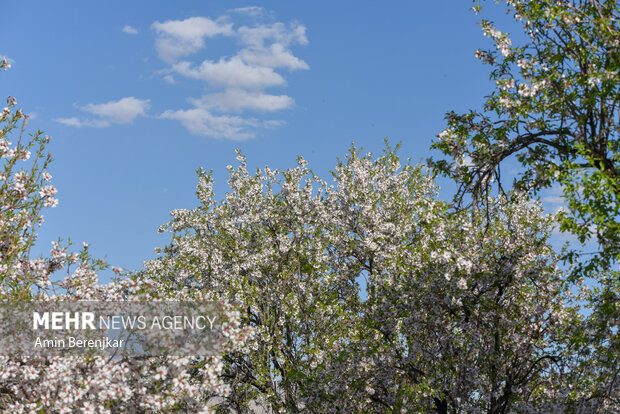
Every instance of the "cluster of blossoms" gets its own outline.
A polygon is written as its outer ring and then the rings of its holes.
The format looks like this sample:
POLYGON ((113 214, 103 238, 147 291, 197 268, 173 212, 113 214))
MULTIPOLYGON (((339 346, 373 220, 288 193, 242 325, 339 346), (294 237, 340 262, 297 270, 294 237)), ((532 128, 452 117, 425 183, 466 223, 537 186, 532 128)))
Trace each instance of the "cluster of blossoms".
MULTIPOLYGON (((58 203, 57 199, 53 197, 57 192, 56 188, 50 185, 42 187, 39 193, 40 196, 44 202, 44 207, 56 207, 58 203)), ((46 180, 50 180, 47 177, 46 180)))
POLYGON ((510 56, 511 52, 511 48, 512 42, 508 35, 502 32, 497 29, 488 21, 483 21, 483 31, 485 36, 489 36, 493 39, 495 43, 497 48, 504 57, 510 56))
POLYGON ((541 80, 543 81, 533 83, 531 86, 523 83, 519 85, 518 90, 519 95, 526 98, 533 97, 538 93, 540 89, 545 88, 548 83, 546 79, 541 80))
POLYGON ((505 79, 497 80, 496 83, 499 88, 504 91, 508 91, 514 88, 515 88, 515 80, 511 78, 512 79, 505 79))
POLYGON ((475 53, 475 57, 483 62, 483 63, 488 64, 493 64, 495 63, 495 59, 492 54, 490 54, 479 49, 477 49, 475 53))

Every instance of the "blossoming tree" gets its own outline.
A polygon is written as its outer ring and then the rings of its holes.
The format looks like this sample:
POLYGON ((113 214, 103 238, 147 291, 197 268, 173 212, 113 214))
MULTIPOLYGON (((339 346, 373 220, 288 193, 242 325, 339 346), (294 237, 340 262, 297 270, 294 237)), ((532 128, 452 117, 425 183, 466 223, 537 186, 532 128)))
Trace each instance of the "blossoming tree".
POLYGON ((250 412, 258 407, 271 412, 498 412, 566 410, 612 412, 610 394, 591 391, 609 385, 593 371, 587 374, 577 353, 582 350, 567 338, 586 335, 587 323, 577 311, 568 280, 556 265, 558 260, 548 243, 553 217, 544 214, 539 206, 524 198, 489 200, 489 210, 450 213, 447 205, 437 200, 433 181, 419 166, 401 165, 395 151, 389 148, 376 159, 353 148, 345 161, 336 166, 333 185, 314 175, 301 157, 296 168, 280 171, 266 167, 251 174, 241 153, 238 168, 229 167, 229 191, 221 202, 215 199, 211 174, 200 170, 197 190, 200 206, 192 210, 174 210, 171 222, 160 230, 171 230, 173 240, 158 259, 147 263, 142 276, 165 281, 178 289, 203 291, 208 297, 238 302, 245 310, 241 317, 258 332, 246 350, 227 353, 221 377, 232 387, 229 395, 213 395, 221 411, 250 412), (583 372, 580 385, 572 372, 583 372))
MULTIPOLYGON (((224 305, 223 326, 227 339, 218 345, 219 354, 206 358, 164 356, 143 358, 114 358, 84 355, 60 357, 9 355, 6 348, 0 351, 0 412, 41 413, 211 412, 206 395, 214 392, 225 396, 229 387, 220 376, 222 367, 221 354, 238 349, 252 332, 240 326, 238 313, 231 305, 224 305)), ((49 258, 32 258, 31 249, 36 239, 36 228, 43 223, 42 209, 56 206, 56 189, 48 183, 52 176, 45 170, 52 159, 44 149, 49 139, 39 131, 26 138, 24 134, 27 118, 21 110, 15 109, 16 99, 9 97, 0 117, 0 289, 1 314, 17 301, 117 301, 206 300, 200 295, 168 290, 156 280, 139 279, 129 275, 106 285, 99 284, 97 273, 108 265, 89 256, 87 244, 80 252, 68 253, 68 247, 54 241, 49 258), (14 147, 8 139, 17 132, 17 141, 14 147), (58 274, 64 269, 67 273, 64 278, 58 274)), ((2 60, 0 68, 8 68, 8 61, 2 60)))

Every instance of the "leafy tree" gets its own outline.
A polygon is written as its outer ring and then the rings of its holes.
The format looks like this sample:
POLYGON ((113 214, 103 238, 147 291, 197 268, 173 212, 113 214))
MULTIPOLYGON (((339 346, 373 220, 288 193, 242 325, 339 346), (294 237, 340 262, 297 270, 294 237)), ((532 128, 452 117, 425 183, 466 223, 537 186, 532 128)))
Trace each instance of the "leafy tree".
MULTIPOLYGON (((463 208, 470 201, 476 206, 484 203, 495 185, 502 194, 508 189, 501 176, 501 168, 510 159, 515 159, 524 167, 513 183, 517 191, 533 194, 551 186, 560 186, 568 208, 557 215, 562 230, 575 234, 582 243, 597 241, 600 249, 591 256, 583 257, 574 249, 565 256, 575 267, 573 277, 584 291, 579 297, 581 305, 588 310, 585 324, 578 324, 566 334, 571 338, 567 343, 572 362, 564 368, 567 373, 561 380, 574 398, 565 410, 594 412, 587 402, 600 401, 599 409, 619 404, 618 360, 620 353, 617 316, 620 297, 617 268, 620 255, 620 178, 620 109, 620 53, 619 9, 616 1, 559 1, 533 0, 529 1, 506 1, 508 12, 523 29, 523 44, 515 45, 509 36, 496 28, 493 22, 483 19, 481 25, 484 33, 494 41, 494 49, 476 51, 476 57, 491 66, 490 76, 498 87, 486 99, 483 112, 472 111, 465 114, 448 113, 448 126, 432 145, 443 152, 447 159, 432 162, 436 171, 455 178, 458 183, 457 206, 463 208), (590 276, 589 287, 583 284, 583 276, 590 276)), ((483 10, 478 4, 474 8, 477 14, 483 10)))
MULTIPOLYGON (((515 180, 516 189, 534 193, 553 185, 561 186, 568 209, 558 216, 562 230, 575 234, 581 242, 598 241, 599 251, 586 261, 578 261, 575 252, 567 257, 585 271, 616 266, 620 255, 620 61, 620 10, 616 1, 582 0, 506 0, 508 12, 523 29, 525 40, 522 45, 516 45, 508 35, 497 29, 491 21, 483 19, 481 25, 485 35, 493 40, 495 48, 477 51, 476 56, 491 67, 490 77, 498 87, 486 99, 483 112, 474 111, 464 114, 448 113, 447 118, 448 126, 432 145, 450 158, 433 162, 437 170, 458 180, 460 187, 457 200, 462 206, 471 194, 474 201, 484 201, 495 183, 502 192, 506 183, 502 182, 501 167, 509 158, 516 158, 524 168, 515 180)), ((473 8, 478 14, 482 9, 478 4, 473 8)))
MULTIPOLYGON (((589 315, 585 321, 585 325, 575 327, 570 333, 570 344, 571 352, 574 356, 573 365, 566 379, 567 383, 571 384, 572 393, 583 395, 581 406, 586 402, 597 400, 604 401, 603 406, 612 411, 620 408, 620 271, 610 271, 600 275, 599 282, 596 286, 590 287, 582 285, 581 299, 585 304, 586 311, 589 315)), ((579 403, 570 408, 579 407, 579 403)))

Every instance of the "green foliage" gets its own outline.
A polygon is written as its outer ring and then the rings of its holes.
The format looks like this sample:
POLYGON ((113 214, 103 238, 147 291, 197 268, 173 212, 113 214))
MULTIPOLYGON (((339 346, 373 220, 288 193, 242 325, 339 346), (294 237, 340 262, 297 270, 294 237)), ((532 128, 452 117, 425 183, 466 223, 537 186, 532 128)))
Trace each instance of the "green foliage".
POLYGON ((558 217, 562 230, 575 234, 581 242, 596 240, 600 248, 594 256, 582 261, 574 250, 567 258, 577 266, 577 273, 589 273, 596 269, 607 269, 617 265, 620 253, 620 9, 616 1, 585 0, 581 1, 534 0, 530 1, 507 1, 508 13, 522 25, 527 41, 522 45, 514 45, 508 35, 496 29, 493 23, 483 19, 481 25, 486 35, 492 38, 496 48, 476 52, 476 56, 491 67, 490 78, 496 82, 497 90, 487 97, 484 106, 485 112, 472 111, 461 115, 452 112, 447 115, 448 127, 432 145, 450 158, 433 162, 436 171, 456 179, 461 187, 456 199, 462 206, 467 194, 472 195, 474 202, 484 201, 494 185, 502 192, 506 183, 502 181, 500 168, 508 159, 516 158, 524 168, 513 184, 517 190, 534 193, 556 184, 562 188, 568 209, 558 217))

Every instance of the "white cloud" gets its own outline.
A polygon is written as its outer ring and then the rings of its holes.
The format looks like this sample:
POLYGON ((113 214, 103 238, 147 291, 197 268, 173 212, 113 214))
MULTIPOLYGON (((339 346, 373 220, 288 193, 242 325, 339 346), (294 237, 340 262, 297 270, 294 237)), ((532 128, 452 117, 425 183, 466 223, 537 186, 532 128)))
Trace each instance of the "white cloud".
POLYGON ((263 126, 268 129, 272 129, 280 127, 284 125, 285 125, 285 121, 279 120, 268 120, 263 122, 263 126))
POLYGON ((239 56, 234 56, 229 59, 222 58, 217 62, 205 60, 197 67, 191 67, 190 62, 180 62, 172 66, 174 71, 182 75, 191 78, 202 80, 214 85, 219 86, 243 88, 260 89, 271 86, 283 85, 286 83, 285 79, 271 68, 257 65, 249 65, 242 60, 239 56))
POLYGON ((564 232, 560 231, 558 224, 554 224, 551 235, 552 241, 556 242, 557 248, 561 248, 564 243, 568 242, 572 244, 577 245, 579 242, 578 237, 573 234, 569 232, 564 232))
POLYGON ((149 107, 149 100, 144 100, 133 97, 126 97, 116 101, 111 101, 106 103, 98 104, 90 103, 78 109, 94 115, 98 118, 78 118, 74 117, 68 118, 59 118, 56 121, 65 125, 79 127, 93 127, 102 128, 111 126, 113 124, 127 124, 131 123, 139 116, 147 116, 146 111, 149 107))
POLYGON ((559 208, 565 206, 565 199, 563 193, 562 187, 558 184, 557 184, 545 190, 542 194, 541 200, 546 208, 548 210, 552 210, 555 215, 559 208))
POLYGON ((129 34, 134 35, 138 34, 138 30, 135 28, 129 25, 125 25, 121 30, 122 30, 122 32, 129 34))
POLYGON ((55 120, 60 123, 68 126, 79 127, 88 127, 103 128, 108 127, 111 125, 109 121, 88 119, 79 119, 75 117, 69 118, 59 118, 55 120))
POLYGON ((60 118, 56 119, 56 121, 65 125, 79 127, 83 126, 81 121, 74 117, 70 118, 60 118))
POLYGON ((258 6, 247 6, 249 7, 244 7, 232 9, 228 10, 228 12, 233 13, 245 14, 255 18, 260 17, 261 17, 267 14, 267 12, 265 8, 258 6))
POLYGON ((253 27, 243 26, 239 28, 237 32, 243 44, 254 47, 264 47, 267 40, 287 46, 294 44, 299 44, 304 45, 308 44, 308 40, 306 36, 306 30, 305 26, 295 23, 291 24, 288 28, 281 21, 276 23, 265 25, 258 25, 253 27))
POLYGON ((158 22, 154 22, 151 27, 157 32, 156 49, 160 58, 166 62, 171 63, 177 60, 181 57, 190 55, 196 52, 205 46, 205 38, 210 38, 219 35, 233 35, 232 24, 228 22, 226 17, 221 17, 215 20, 204 17, 193 17, 183 20, 170 20, 162 23, 158 22))
POLYGON ((264 49, 248 48, 244 49, 239 52, 239 56, 246 62, 273 68, 281 67, 285 67, 291 70, 306 69, 310 69, 307 63, 293 55, 291 51, 287 49, 281 44, 275 43, 264 49))
POLYGON ((82 110, 109 120, 109 122, 123 124, 130 123, 137 117, 146 115, 146 110, 149 106, 149 100, 143 100, 132 97, 126 97, 116 101, 112 101, 101 104, 94 104, 90 103, 81 108, 82 110))
POLYGON ((296 44, 305 45, 308 43, 305 26, 294 23, 288 27, 283 24, 278 22, 270 25, 260 25, 253 27, 244 26, 238 29, 238 33, 240 40, 246 47, 239 51, 239 55, 247 63, 270 67, 273 68, 284 67, 290 70, 309 69, 308 64, 294 55, 290 49, 290 46, 296 44))
POLYGON ((241 140, 255 137, 257 128, 275 128, 282 125, 283 121, 271 120, 260 120, 254 117, 240 115, 246 111, 261 112, 274 112, 294 106, 294 98, 284 94, 274 94, 266 92, 268 88, 285 86, 287 81, 279 69, 296 70, 309 69, 309 65, 291 52, 292 46, 308 44, 305 26, 298 23, 285 24, 280 22, 264 24, 257 22, 269 14, 263 7, 252 6, 229 10, 229 13, 243 14, 251 17, 256 24, 235 28, 228 17, 223 16, 214 20, 206 17, 194 17, 180 21, 155 22, 152 26, 157 33, 156 49, 161 59, 170 63, 170 67, 163 71, 163 80, 168 83, 175 83, 186 78, 203 81, 212 92, 199 98, 188 98, 193 107, 186 109, 171 109, 161 114, 160 118, 177 120, 191 133, 215 137, 241 140), (236 38, 238 46, 234 52, 225 56, 212 56, 208 58, 194 59, 190 56, 205 46, 205 38, 223 35, 236 38))
POLYGON ((289 108, 294 104, 294 100, 290 97, 286 95, 272 95, 260 92, 250 91, 242 89, 228 89, 223 92, 206 95, 199 99, 192 99, 190 100, 196 107, 211 110, 216 110, 222 112, 233 112, 237 113, 247 109, 265 112, 271 112, 289 108))
POLYGON ((190 132, 194 134, 209 136, 217 138, 225 138, 235 140, 244 140, 255 137, 254 129, 261 126, 261 122, 253 118, 244 118, 236 116, 219 115, 214 115, 205 109, 199 108, 173 111, 169 110, 160 115, 161 118, 178 120, 190 132))

